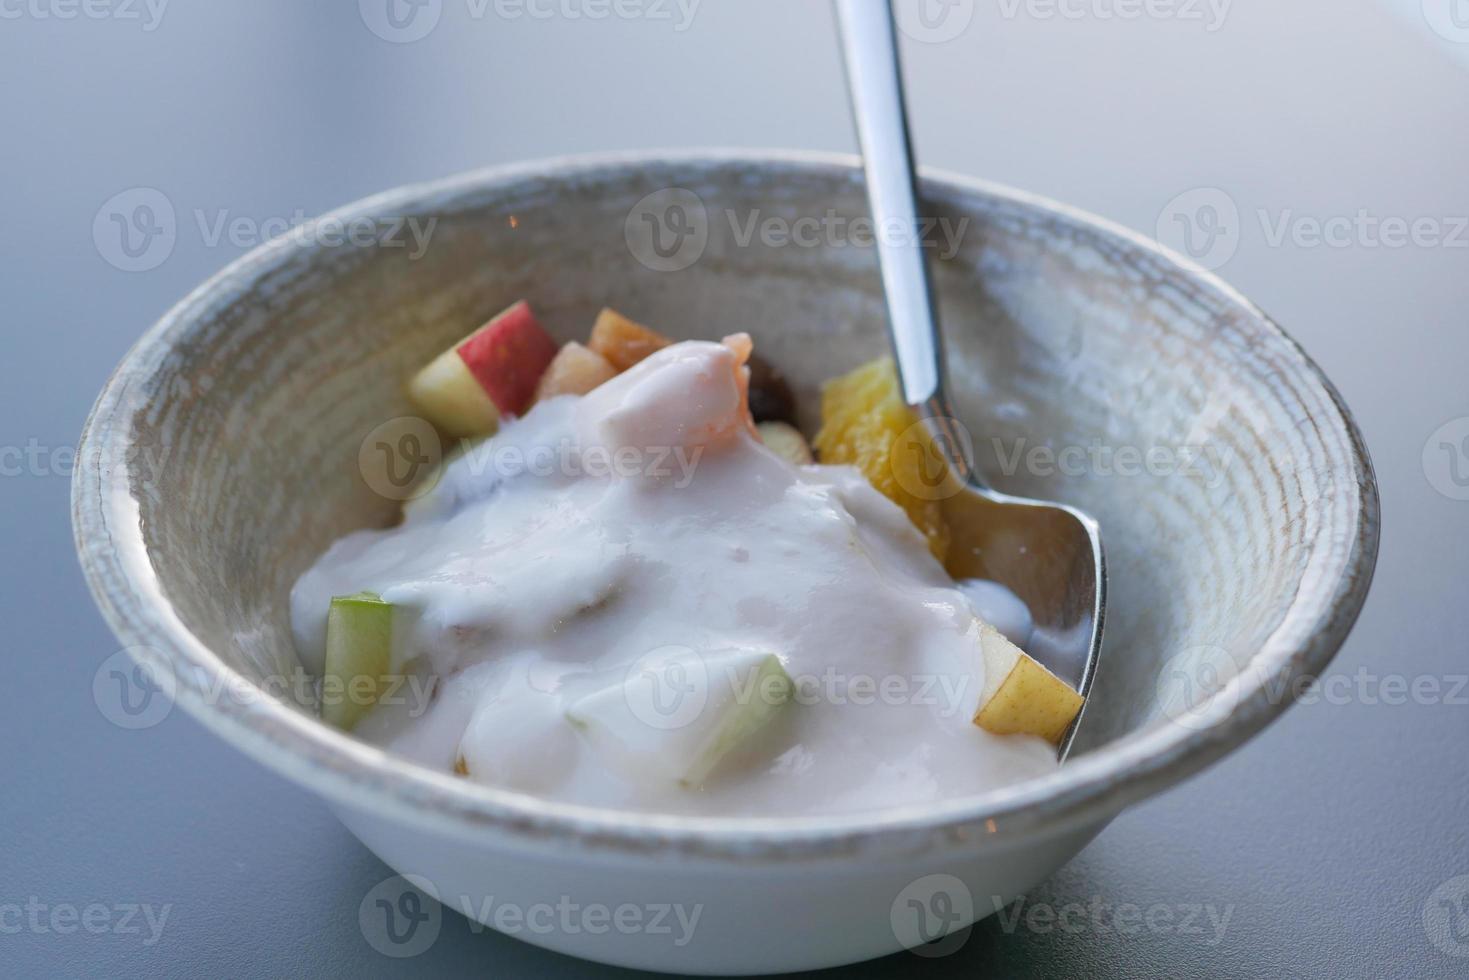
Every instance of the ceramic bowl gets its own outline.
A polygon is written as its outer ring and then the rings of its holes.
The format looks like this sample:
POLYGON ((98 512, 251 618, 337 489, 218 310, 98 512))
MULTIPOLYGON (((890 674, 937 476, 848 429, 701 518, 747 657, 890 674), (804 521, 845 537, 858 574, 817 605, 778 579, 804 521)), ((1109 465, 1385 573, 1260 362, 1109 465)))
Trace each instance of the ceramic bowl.
POLYGON ((665 818, 550 803, 409 765, 317 721, 310 689, 277 682, 298 673, 286 602, 292 581, 340 534, 389 521, 397 506, 367 462, 378 426, 409 413, 402 382, 417 366, 507 304, 524 296, 560 339, 581 338, 604 303, 678 337, 712 338, 745 329, 793 381, 809 425, 821 381, 884 351, 883 307, 860 173, 854 158, 784 153, 600 156, 514 166, 393 191, 350 206, 251 252, 197 289, 143 337, 105 388, 87 427, 75 489, 76 538, 88 580, 110 625, 182 707, 241 750, 327 800, 368 847, 451 906, 533 943, 602 962, 684 973, 746 973, 823 967, 877 956, 967 925, 1047 877, 1121 811, 1196 772, 1259 732, 1329 660, 1350 629, 1368 588, 1379 533, 1376 488, 1361 437, 1333 387, 1277 325, 1225 284, 1129 232, 1055 203, 972 180, 929 173, 923 183, 956 398, 990 484, 1005 491, 1072 502, 1101 521, 1111 570, 1105 651, 1073 756, 1056 774, 970 798, 816 819, 665 818), (655 906, 699 910, 695 929, 653 928, 655 906), (632 905, 647 916, 609 927, 595 910, 632 905))

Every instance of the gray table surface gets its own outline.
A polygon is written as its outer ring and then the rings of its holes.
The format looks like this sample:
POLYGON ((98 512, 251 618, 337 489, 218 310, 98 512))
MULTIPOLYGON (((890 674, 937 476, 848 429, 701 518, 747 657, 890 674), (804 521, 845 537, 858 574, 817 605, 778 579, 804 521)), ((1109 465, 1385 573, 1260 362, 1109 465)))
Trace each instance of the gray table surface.
MULTIPOLYGON (((414 42, 383 27, 382 2, 0 1, 0 319, 0 526, 6 703, 0 729, 0 976, 601 975, 607 971, 447 919, 438 941, 416 959, 388 960, 369 947, 356 922, 359 899, 390 872, 343 830, 315 797, 244 759, 179 712, 141 732, 115 728, 94 705, 92 677, 117 645, 92 607, 73 558, 68 510, 70 454, 91 400, 132 340, 171 303, 271 227, 393 185, 503 161, 599 149, 711 145, 854 148, 828 7, 817 0, 714 0, 624 4, 624 15, 595 20, 596 2, 431 0, 414 42), (113 196, 140 186, 160 190, 176 210, 176 241, 133 273, 93 225, 113 196)), ((1027 903, 1057 910, 1085 906, 1063 929, 1041 915, 979 925, 959 953, 932 961, 905 955, 851 971, 876 976, 897 969, 976 976, 1469 976, 1469 919, 1449 914, 1469 890, 1469 698, 1453 689, 1466 673, 1469 496, 1459 484, 1469 350, 1469 181, 1469 36, 1447 0, 1164 2, 1128 19, 1114 0, 958 0, 947 20, 907 46, 919 152, 926 162, 1056 196, 1149 233, 1182 235, 1193 218, 1196 248, 1292 331, 1335 380, 1360 419, 1382 479, 1385 531, 1377 584, 1356 631, 1330 671, 1340 692, 1298 707, 1241 751, 1183 786, 1124 815, 1027 903), (1124 906, 1214 913, 1224 927, 1116 929, 1124 906), (1444 694, 1395 704, 1384 683, 1433 677, 1444 694), (1373 229, 1380 219, 1427 220, 1417 240, 1395 246, 1373 229), (1222 206, 1221 234, 1204 238, 1207 202, 1222 206)))

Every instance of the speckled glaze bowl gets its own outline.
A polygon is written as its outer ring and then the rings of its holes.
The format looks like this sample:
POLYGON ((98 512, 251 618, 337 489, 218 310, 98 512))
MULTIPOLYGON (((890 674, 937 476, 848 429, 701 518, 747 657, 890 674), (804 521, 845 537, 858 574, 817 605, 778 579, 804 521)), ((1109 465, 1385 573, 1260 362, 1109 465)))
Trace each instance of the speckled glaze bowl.
POLYGON ((809 425, 821 381, 885 350, 874 249, 853 222, 867 213, 855 159, 787 153, 724 153, 563 159, 477 173, 375 196, 252 252, 200 287, 143 337, 106 387, 88 425, 74 491, 78 551, 100 607, 125 645, 169 683, 177 702, 238 748, 326 799, 367 846, 443 899, 531 942, 603 962, 692 974, 810 969, 875 957, 986 915, 1053 872, 1124 808, 1185 778, 1241 744, 1287 707, 1300 679, 1320 672, 1348 633, 1368 589, 1379 534, 1376 487, 1358 431, 1327 379, 1278 327, 1224 283, 1129 232, 1045 200, 969 180, 931 174, 923 187, 937 248, 939 290, 956 396, 989 481, 1000 490, 1073 502, 1101 521, 1111 570, 1105 648, 1089 708, 1070 760, 1056 775, 971 798, 834 817, 752 820, 651 817, 550 803, 415 767, 318 722, 309 692, 270 682, 297 672, 286 612, 290 584, 332 540, 350 530, 387 521, 395 509, 358 461, 369 433, 408 410, 401 384, 415 367, 511 301, 524 296, 560 338, 582 337, 604 303, 677 336, 711 338, 746 329, 794 381, 809 425), (595 927, 588 918, 534 917, 533 909, 674 905, 701 910, 693 932, 595 927), (508 903, 527 918, 488 915, 508 903), (430 234, 418 249, 408 221, 430 234))

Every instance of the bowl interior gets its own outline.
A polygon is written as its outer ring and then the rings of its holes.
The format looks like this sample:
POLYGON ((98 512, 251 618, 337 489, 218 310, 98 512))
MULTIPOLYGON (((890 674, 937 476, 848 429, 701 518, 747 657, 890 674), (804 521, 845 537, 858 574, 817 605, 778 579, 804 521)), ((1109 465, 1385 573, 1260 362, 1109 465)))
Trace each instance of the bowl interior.
MULTIPOLYGON (((114 453, 159 587, 182 624, 231 668, 258 684, 296 673, 286 597, 295 578, 340 534, 389 520, 397 505, 375 490, 360 461, 379 425, 411 412, 401 389, 411 371, 502 307, 524 296, 559 339, 582 338, 604 304, 677 337, 715 338, 744 329, 795 384, 807 429, 814 429, 820 382, 886 350, 876 263, 858 170, 837 161, 667 160, 531 169, 393 193, 344 211, 377 237, 343 245, 325 225, 265 247, 193 295, 133 354, 102 453, 114 453)), ((974 185, 935 179, 925 189, 954 391, 987 478, 999 490, 1072 502, 1100 520, 1108 553, 1110 588, 1103 659, 1073 757, 1097 752, 1167 721, 1174 706, 1247 667, 1307 597, 1338 591, 1361 520, 1361 466, 1341 410, 1301 353, 1246 302, 1141 243, 1036 201, 974 185)), ((309 712, 310 692, 276 683, 273 692, 309 712)), ((1297 643, 1321 623, 1310 617, 1295 626, 1297 643)))

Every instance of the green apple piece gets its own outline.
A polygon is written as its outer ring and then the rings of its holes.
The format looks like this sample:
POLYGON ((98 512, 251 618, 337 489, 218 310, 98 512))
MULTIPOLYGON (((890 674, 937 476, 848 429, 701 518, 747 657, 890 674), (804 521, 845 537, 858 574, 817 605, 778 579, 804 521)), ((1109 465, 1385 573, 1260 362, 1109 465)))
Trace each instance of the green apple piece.
MULTIPOLYGON (((719 710, 716 727, 681 780, 685 785, 700 786, 723 758, 768 724, 790 700, 793 684, 777 655, 766 653, 749 667, 753 682, 749 688, 754 697, 741 700, 733 697, 727 698, 719 710)), ((731 693, 737 690, 737 685, 730 684, 731 693)))
POLYGON ((391 671, 394 630, 395 607, 376 594, 364 592, 353 595, 333 598, 328 616, 322 716, 325 721, 350 731, 375 704, 381 693, 379 689, 381 681, 391 671))
POLYGON ((596 691, 574 702, 565 714, 591 745, 619 770, 636 779, 695 787, 702 784, 723 758, 767 725, 791 699, 792 683, 778 656, 768 652, 737 649, 701 655, 685 648, 668 648, 674 652, 644 658, 630 670, 623 682, 596 691))

